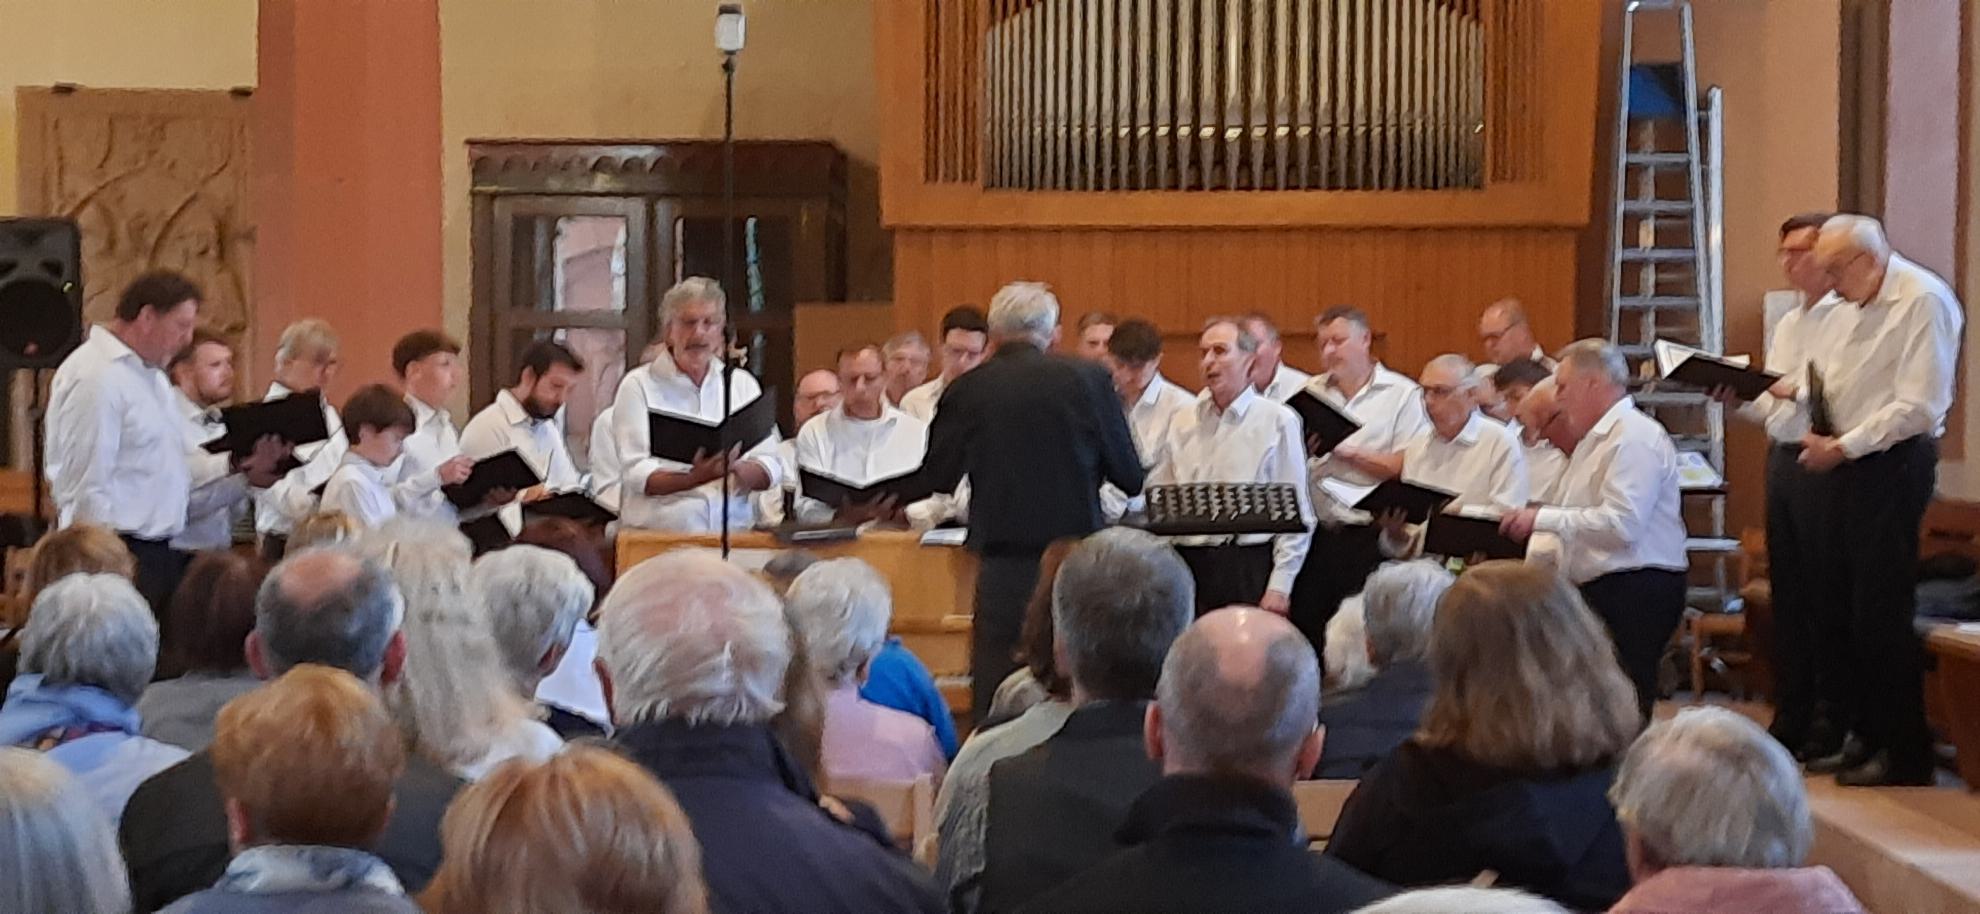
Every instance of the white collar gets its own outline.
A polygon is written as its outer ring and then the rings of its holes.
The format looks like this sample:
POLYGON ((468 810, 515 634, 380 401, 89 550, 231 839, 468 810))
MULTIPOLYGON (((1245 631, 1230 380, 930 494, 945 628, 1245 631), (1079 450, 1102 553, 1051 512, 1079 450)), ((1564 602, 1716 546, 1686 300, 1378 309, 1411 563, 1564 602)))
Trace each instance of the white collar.
POLYGON ((847 414, 844 402, 832 408, 831 414, 839 421, 859 426, 873 426, 893 423, 906 414, 886 400, 883 394, 881 415, 873 419, 864 419, 847 414))
POLYGON ((1232 415, 1239 420, 1243 419, 1255 403, 1259 402, 1260 396, 1248 383, 1226 410, 1218 410, 1213 394, 1207 388, 1199 394, 1199 408, 1208 418, 1216 418, 1226 414, 1232 415))
POLYGON ((134 361, 141 367, 147 368, 152 367, 132 349, 107 324, 99 324, 94 326, 89 336, 89 340, 106 349, 109 359, 113 361, 129 359, 134 361))
POLYGON ((1333 384, 1333 376, 1330 371, 1314 376, 1313 382, 1322 388, 1343 396, 1348 401, 1374 390, 1386 388, 1400 383, 1410 383, 1409 379, 1388 369, 1379 361, 1373 364, 1368 381, 1361 390, 1352 395, 1347 395, 1345 391, 1333 384))
MULTIPOLYGON (((1465 424, 1454 438, 1448 439, 1449 442, 1468 447, 1474 444, 1478 441, 1482 431, 1481 424, 1485 420, 1478 410, 1474 409, 1470 414, 1465 424)), ((1431 429, 1431 434, 1440 440, 1444 440, 1437 433, 1433 423, 1431 429)))
POLYGON ((451 420, 447 411, 443 409, 438 409, 428 405, 415 396, 408 394, 403 398, 415 415, 415 428, 423 428, 437 416, 443 423, 451 420))
POLYGON ((551 420, 537 418, 528 412, 508 388, 499 390, 494 406, 509 425, 521 427, 532 427, 551 420))
MULTIPOLYGON (((1151 406, 1157 403, 1167 387, 1173 386, 1158 372, 1145 387, 1135 403, 1134 407, 1151 406)), ((1246 384, 1248 390, 1250 385, 1246 384)))
MULTIPOLYGON (((693 379, 680 369, 670 348, 667 348, 648 364, 649 375, 657 380, 663 381, 676 380, 685 385, 694 386, 693 379)), ((724 362, 719 356, 711 359, 707 373, 699 387, 705 388, 712 383, 718 383, 724 371, 724 362)))
POLYGON ((1629 396, 1625 395, 1609 408, 1592 428, 1589 436, 1606 436, 1621 419, 1625 413, 1635 408, 1633 401, 1629 396))
POLYGON ((218 422, 220 417, 220 406, 203 406, 195 401, 182 390, 175 383, 172 388, 184 415, 190 418, 210 422, 218 422))

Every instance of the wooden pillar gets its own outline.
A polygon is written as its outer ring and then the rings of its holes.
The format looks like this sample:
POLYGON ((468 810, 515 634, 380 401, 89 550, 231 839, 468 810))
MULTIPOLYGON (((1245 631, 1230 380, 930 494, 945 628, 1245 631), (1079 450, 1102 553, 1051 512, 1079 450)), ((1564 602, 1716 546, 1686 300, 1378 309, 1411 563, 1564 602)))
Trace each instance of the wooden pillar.
POLYGON ((442 145, 438 0, 359 0, 329 4, 311 0, 259 0, 254 205, 258 226, 255 271, 255 339, 251 364, 243 365, 257 394, 271 376, 276 341, 287 323, 309 315, 328 319, 342 336, 342 370, 328 392, 335 402, 363 382, 391 380, 389 350, 400 334, 422 327, 441 327, 442 323, 442 145))

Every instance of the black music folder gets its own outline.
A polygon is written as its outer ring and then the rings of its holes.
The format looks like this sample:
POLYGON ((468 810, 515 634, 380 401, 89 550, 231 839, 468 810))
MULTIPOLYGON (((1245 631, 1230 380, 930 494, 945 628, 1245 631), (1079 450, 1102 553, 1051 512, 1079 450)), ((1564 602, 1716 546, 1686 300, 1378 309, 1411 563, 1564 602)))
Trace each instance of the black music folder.
POLYGON ((261 438, 274 435, 293 447, 327 439, 332 434, 327 424, 320 395, 296 393, 278 399, 227 407, 221 411, 221 418, 226 427, 225 433, 201 445, 209 453, 231 453, 246 457, 261 438))
POLYGON ((603 525, 617 519, 618 515, 589 496, 585 491, 575 489, 558 493, 537 501, 525 503, 522 508, 524 522, 539 518, 563 518, 589 525, 603 525))
POLYGON ((1742 401, 1754 400, 1780 380, 1782 375, 1701 353, 1690 353, 1664 376, 1668 379, 1709 390, 1721 386, 1730 387, 1742 401))
POLYGON ((1836 437, 1838 433, 1826 395, 1824 379, 1812 360, 1807 365, 1807 393, 1810 415, 1810 430, 1813 434, 1826 437, 1836 437))
POLYGON ((1355 504, 1355 508, 1377 517, 1390 509, 1402 509, 1405 513, 1407 523, 1424 524, 1458 496, 1454 493, 1432 487, 1391 479, 1379 484, 1355 504))
POLYGON ((1318 437, 1320 446, 1312 456, 1323 456, 1329 453, 1349 436, 1361 428, 1360 424, 1328 401, 1303 389, 1285 401, 1301 418, 1305 437, 1318 437))
POLYGON ((894 496, 900 508, 933 495, 919 467, 906 472, 874 480, 861 485, 824 473, 801 467, 799 471, 801 492, 804 496, 826 504, 836 510, 850 504, 861 504, 885 496, 894 496))
POLYGON ((1500 519, 1451 514, 1441 514, 1430 519, 1425 529, 1423 551, 1427 554, 1467 559, 1480 555, 1490 560, 1505 559, 1519 560, 1526 556, 1527 546, 1500 533, 1500 519))
POLYGON ((542 479, 519 452, 509 449, 477 461, 466 480, 457 484, 443 487, 443 491, 449 502, 458 508, 470 508, 481 504, 492 490, 504 488, 522 490, 542 484, 542 479))
POLYGON ((766 390, 754 400, 733 412, 726 420, 716 423, 659 411, 649 411, 650 452, 652 456, 684 464, 691 464, 698 450, 705 456, 714 456, 739 445, 746 451, 765 439, 775 429, 776 411, 773 391, 766 390))

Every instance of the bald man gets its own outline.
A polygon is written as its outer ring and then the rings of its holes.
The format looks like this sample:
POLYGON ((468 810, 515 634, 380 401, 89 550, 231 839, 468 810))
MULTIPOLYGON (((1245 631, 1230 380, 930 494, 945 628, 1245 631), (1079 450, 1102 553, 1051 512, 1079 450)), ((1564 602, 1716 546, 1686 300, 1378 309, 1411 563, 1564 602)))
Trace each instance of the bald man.
MULTIPOLYGON (((1469 360, 1458 354, 1444 354, 1430 360, 1418 377, 1428 427, 1402 448, 1402 480, 1455 493, 1457 497, 1444 509, 1448 512, 1497 516, 1526 506, 1530 492, 1522 447, 1514 433, 1478 410, 1472 391, 1482 383, 1469 360)), ((1381 549, 1389 557, 1405 557, 1420 551, 1422 528, 1409 529, 1395 512, 1376 519, 1382 530, 1381 549)))
POLYGON ((838 373, 825 369, 818 369, 807 373, 799 380, 793 402, 793 433, 779 442, 777 454, 785 469, 781 485, 756 495, 757 510, 766 523, 773 525, 783 522, 788 515, 787 504, 797 496, 798 474, 795 448, 797 435, 811 419, 837 406, 841 397, 841 386, 838 373))
POLYGON ((1290 789, 1294 782, 1309 775, 1320 758, 1324 734, 1317 721, 1321 697, 1320 667, 1304 635, 1278 615, 1251 608, 1226 608, 1202 616, 1175 641, 1163 664, 1155 701, 1145 711, 1144 740, 1147 754, 1161 765, 1163 778, 1135 801, 1117 836, 1128 846, 1024 908, 1048 914, 1154 910, 1182 913, 1236 911, 1348 912, 1390 895, 1394 889, 1333 858, 1309 853, 1290 789))
POLYGON ((1503 365, 1515 359, 1528 358, 1552 369, 1554 364, 1536 340, 1521 302, 1515 298, 1504 298, 1488 306, 1481 316, 1478 327, 1478 333, 1489 363, 1493 365, 1503 365))
POLYGON ((1811 429, 1804 437, 1800 465, 1812 473, 1832 473, 1836 500, 1832 566, 1839 575, 1849 659, 1842 674, 1856 681, 1838 693, 1852 696, 1856 704, 1841 716, 1854 737, 1837 754, 1809 763, 1810 772, 1834 771, 1843 786, 1929 785, 1933 782, 1932 738, 1923 711, 1921 650, 1913 627, 1915 574, 1920 522, 1935 489, 1938 445, 1954 395, 1955 369, 1964 321, 1960 303, 1943 279, 1893 252, 1878 222, 1863 216, 1836 216, 1821 227, 1813 254, 1843 304, 1822 327, 1826 341, 1809 358, 1822 378, 1831 427, 1811 429))

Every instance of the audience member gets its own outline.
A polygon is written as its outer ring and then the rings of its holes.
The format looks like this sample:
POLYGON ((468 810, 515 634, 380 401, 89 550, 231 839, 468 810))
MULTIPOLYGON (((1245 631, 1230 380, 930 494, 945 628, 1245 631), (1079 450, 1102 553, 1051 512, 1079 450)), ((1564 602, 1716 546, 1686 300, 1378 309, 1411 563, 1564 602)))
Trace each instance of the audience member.
POLYGON ((1730 710, 1708 707, 1685 710, 1675 718, 1650 726, 1626 754, 1610 795, 1624 828, 1630 872, 1637 885, 1610 910, 1627 914, 1748 914, 1752 912, 1805 911, 1826 914, 1862 914, 1864 908, 1829 868, 1804 866, 1814 836, 1804 784, 1791 754, 1754 722, 1730 710))
MULTIPOLYGON (((1336 696, 1331 692, 1319 715, 1329 737, 1317 772, 1320 778, 1357 779, 1402 744, 1418 727, 1432 692, 1432 678, 1426 657, 1438 603, 1456 579, 1445 569, 1429 559, 1385 565, 1370 576, 1361 595, 1366 635, 1364 658, 1375 671, 1360 689, 1336 696)), ((1334 651, 1333 635, 1330 629, 1327 651, 1334 651)))
MULTIPOLYGON (((906 712, 928 723, 933 729, 946 761, 954 757, 959 747, 953 713, 926 665, 896 637, 888 636, 870 663, 866 680, 859 689, 859 697, 875 704, 906 712)), ((764 573, 778 592, 786 593, 798 574, 819 561, 819 556, 806 550, 793 549, 780 552, 765 565, 764 573)))
POLYGON ((593 607, 595 590, 592 582, 569 556, 540 546, 517 545, 475 559, 471 573, 472 593, 488 614, 494 639, 519 696, 535 703, 546 725, 564 739, 603 735, 603 728, 580 714, 536 698, 543 679, 560 666, 570 647, 578 626, 593 607))
POLYGON ((397 682, 385 688, 384 697, 407 740, 409 749, 467 781, 475 781, 501 762, 518 756, 539 762, 562 749, 562 738, 534 716, 532 699, 518 692, 493 633, 491 614, 468 585, 471 546, 455 529, 421 522, 404 522, 379 530, 361 542, 361 548, 379 559, 392 573, 404 601, 405 670, 397 682))
POLYGON ((576 715, 603 729, 608 729, 610 715, 595 670, 597 635, 594 620, 596 609, 613 584, 612 572, 601 550, 598 538, 580 522, 562 518, 541 518, 530 521, 514 539, 517 544, 538 546, 560 552, 573 559, 594 585, 594 602, 575 628, 570 644, 557 668, 539 684, 535 697, 540 704, 576 715))
POLYGON ((334 545, 354 540, 361 531, 361 527, 351 516, 340 511, 318 511, 299 522, 287 539, 287 550, 298 551, 317 546, 334 545))
POLYGON ((341 914, 419 914, 388 865, 369 851, 393 813, 393 790, 405 767, 405 749, 393 721, 374 691, 344 670, 304 663, 263 687, 231 702, 220 712, 210 753, 235 855, 214 887, 191 895, 167 907, 163 914, 281 914, 337 911, 341 914))
MULTIPOLYGON (((1037 747, 991 767, 983 844, 985 864, 979 881, 965 877, 965 892, 977 882, 982 911, 1010 911, 1112 853, 1118 847, 1113 836, 1136 798, 1160 778, 1160 769, 1142 750, 1143 718, 1169 647, 1194 617, 1194 582, 1175 549, 1144 531, 1113 527, 1090 536, 1070 551, 1054 586, 1054 620, 1060 654, 1073 686, 1073 711, 1057 733, 1037 747)), ((956 909, 974 910, 967 893, 956 909)))
POLYGON ((703 868, 714 908, 727 911, 887 912, 944 910, 938 894, 911 862, 821 809, 815 787, 774 736, 769 723, 782 707, 779 690, 791 661, 791 637, 776 596, 765 584, 707 552, 675 552, 641 563, 620 579, 600 610, 600 673, 611 705, 618 746, 674 790, 703 850, 703 868))
POLYGON ((1057 733, 1071 713, 1071 684, 1057 664, 1051 593, 1064 557, 1080 540, 1068 538, 1053 542, 1041 558, 1039 582, 1027 607, 1017 651, 1024 666, 1006 678, 993 703, 993 710, 1015 706, 1011 693, 1021 690, 1036 695, 1034 701, 1005 723, 981 725, 963 746, 950 768, 937 795, 937 881, 952 899, 977 897, 976 882, 984 867, 984 839, 990 772, 995 763, 1027 752, 1057 733))
POLYGON ((1381 879, 1414 886, 1469 880, 1489 869, 1505 884, 1537 892, 1572 908, 1599 909, 1613 903, 1630 885, 1621 836, 1606 795, 1618 760, 1640 727, 1633 686, 1621 671, 1604 629, 1571 585, 1549 569, 1512 562, 1487 562, 1468 570, 1440 601, 1428 651, 1435 688, 1418 733, 1366 774, 1344 808, 1325 852, 1381 879))
MULTIPOLYGON (((248 661, 259 677, 268 680, 306 662, 348 671, 376 689, 399 681, 406 653, 405 639, 398 629, 405 604, 391 576, 382 566, 340 549, 322 547, 295 553, 271 571, 257 595, 255 628, 247 642, 248 661)), ((132 797, 118 831, 139 911, 153 911, 185 895, 213 886, 224 873, 230 856, 228 823, 217 787, 211 751, 202 751, 144 783, 132 797)), ((374 849, 410 892, 423 888, 439 863, 438 822, 461 781, 416 755, 410 755, 393 791, 393 815, 374 849)), ((308 785, 294 785, 302 793, 316 789, 308 785)))
MULTIPOLYGON (((1053 650, 1051 631, 1052 593, 1059 569, 1079 538, 1058 539, 1048 545, 1040 560, 1040 573, 1027 604, 1015 656, 1022 665, 1002 680, 993 696, 986 718, 975 722, 977 732, 999 727, 1025 713, 1032 707, 1052 697, 1034 669, 1040 663, 1051 666, 1052 658, 1039 656, 1039 638, 1043 637, 1042 650, 1048 654, 1053 650)), ((1040 743, 1048 733, 1039 736, 1040 743)))
MULTIPOLYGON (((32 549, 22 584, 22 604, 31 607, 40 590, 64 576, 77 573, 105 573, 135 579, 135 560, 121 538, 109 528, 89 523, 77 523, 44 535, 32 549)), ((20 627, 0 633, 0 684, 11 683, 18 672, 20 627)))
POLYGON ((1338 609, 1326 623, 1322 659, 1324 683, 1330 694, 1347 694, 1358 690, 1374 677, 1375 669, 1369 658, 1365 610, 1363 594, 1357 593, 1343 599, 1338 609))
POLYGON ((0 709, 0 745, 35 749, 72 772, 110 820, 116 821, 133 790, 146 779, 186 758, 186 750, 140 735, 140 716, 135 706, 154 670, 158 651, 158 628, 151 608, 129 580, 112 574, 71 574, 40 590, 24 630, 19 673, 10 685, 0 709))
POLYGON ((14 914, 129 914, 132 898, 111 826, 82 785, 60 765, 33 750, 0 747, 0 910, 14 914))
POLYGON ((706 914, 707 894, 701 875, 700 851, 685 814, 670 791, 639 766, 603 748, 576 746, 541 764, 514 762, 499 766, 484 779, 465 789, 449 810, 441 830, 446 859, 421 901, 429 914, 706 914))
POLYGON ((1148 755, 1160 763, 1165 777, 1135 801, 1117 838, 1129 846, 1024 907, 1027 912, 1165 911, 1170 912, 1345 912, 1392 893, 1389 887, 1334 859, 1310 853, 1290 789, 1295 780, 1309 775, 1320 758, 1324 733, 1315 723, 1322 702, 1319 666, 1307 638, 1283 618, 1254 608, 1217 610, 1199 619, 1175 641, 1163 665, 1155 702, 1148 707, 1144 738, 1148 755))
POLYGON ((172 599, 160 649, 159 676, 168 677, 147 687, 137 706, 145 735, 195 752, 205 748, 211 741, 215 716, 226 703, 261 684, 247 665, 244 642, 254 626, 254 599, 267 571, 258 558, 231 551, 210 551, 196 554, 172 599))
POLYGON ((880 652, 892 614, 892 596, 884 579, 867 563, 851 557, 817 563, 796 577, 787 594, 791 615, 808 651, 810 664, 826 689, 822 752, 825 779, 910 780, 925 774, 939 778, 946 762, 931 726, 911 714, 864 700, 859 693, 874 657, 880 652))
POLYGON ((1354 914, 1569 914, 1568 910, 1550 900, 1517 889, 1455 886, 1410 891, 1362 909, 1354 914))

